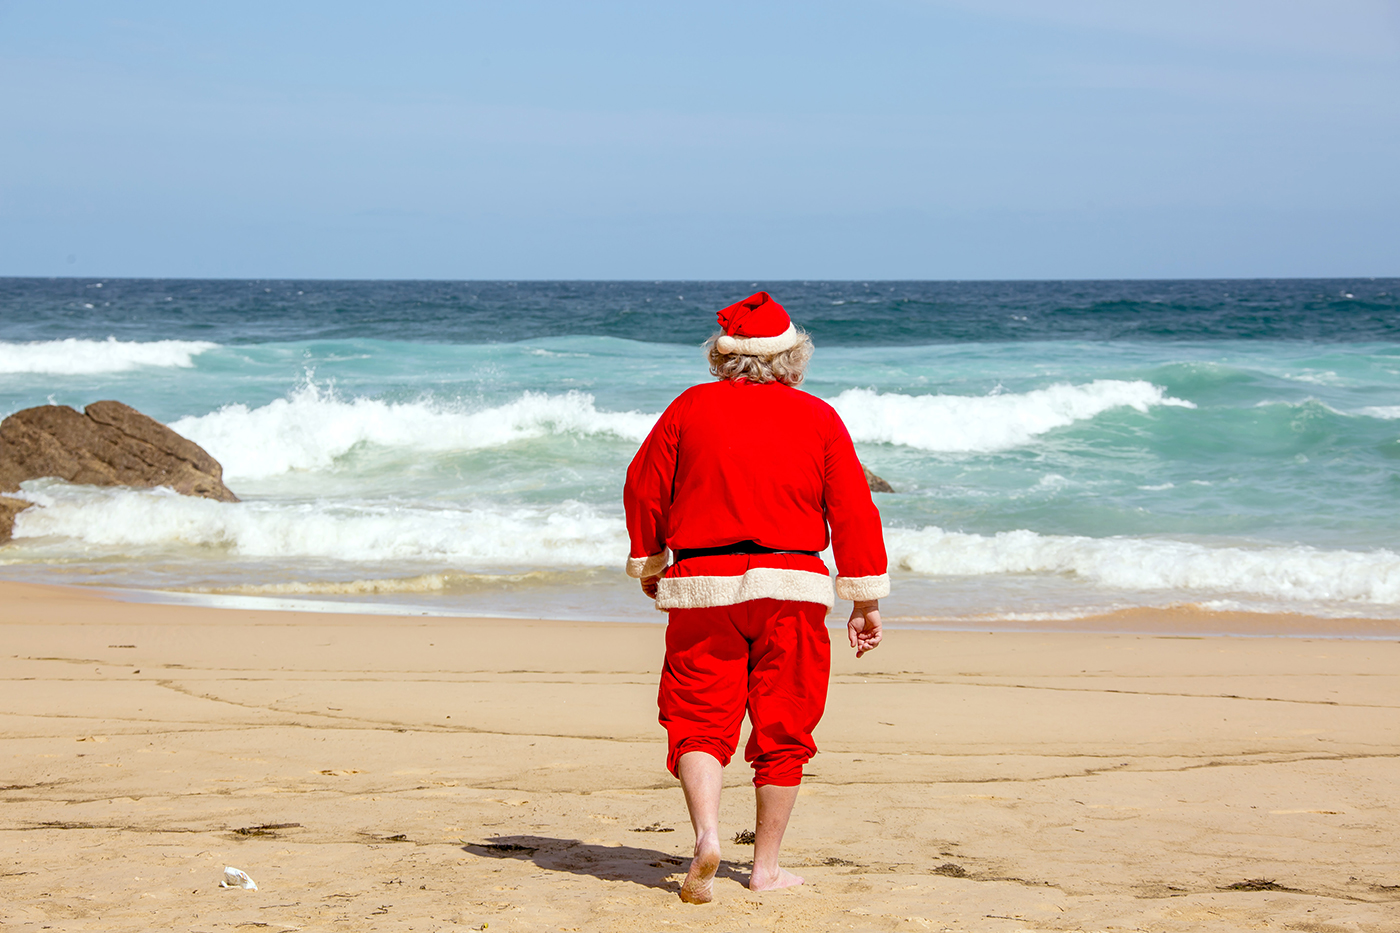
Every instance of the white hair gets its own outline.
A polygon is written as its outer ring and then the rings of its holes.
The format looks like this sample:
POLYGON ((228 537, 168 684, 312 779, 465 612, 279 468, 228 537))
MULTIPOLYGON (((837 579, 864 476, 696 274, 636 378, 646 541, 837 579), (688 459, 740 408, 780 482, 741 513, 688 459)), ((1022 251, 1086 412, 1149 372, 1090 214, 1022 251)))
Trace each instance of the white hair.
POLYGON ((715 334, 708 339, 704 345, 711 373, 718 378, 730 380, 743 380, 758 383, 780 382, 791 387, 799 386, 805 377, 805 371, 814 351, 814 347, 809 335, 801 329, 797 329, 797 343, 788 349, 771 356, 723 353, 716 346, 718 339, 724 334, 715 334))

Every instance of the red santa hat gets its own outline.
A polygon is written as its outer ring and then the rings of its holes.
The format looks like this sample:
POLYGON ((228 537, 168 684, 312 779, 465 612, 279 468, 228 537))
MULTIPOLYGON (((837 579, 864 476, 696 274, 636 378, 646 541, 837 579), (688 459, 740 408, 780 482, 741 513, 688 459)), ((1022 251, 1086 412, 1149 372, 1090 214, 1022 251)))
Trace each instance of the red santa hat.
POLYGON ((799 342, 798 334, 787 313, 767 292, 760 292, 717 312, 718 323, 726 332, 716 340, 716 349, 723 354, 737 354, 770 357, 790 349, 799 342))

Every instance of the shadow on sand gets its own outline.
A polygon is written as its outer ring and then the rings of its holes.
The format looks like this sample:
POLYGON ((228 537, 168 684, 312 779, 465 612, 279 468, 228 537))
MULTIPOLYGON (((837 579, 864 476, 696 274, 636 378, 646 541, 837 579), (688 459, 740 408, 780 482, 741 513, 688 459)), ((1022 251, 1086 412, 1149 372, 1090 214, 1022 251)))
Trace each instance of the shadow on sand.
MULTIPOLYGON (((624 880, 660 890, 679 892, 680 882, 671 878, 675 873, 685 874, 690 860, 655 850, 630 846, 610 846, 584 843, 576 840, 526 835, 496 837, 488 842, 463 846, 463 851, 486 858, 509 859, 532 862, 542 869, 591 876, 605 880, 624 880)), ((731 879, 747 886, 749 872, 746 866, 741 872, 731 861, 722 860, 716 877, 731 879)))

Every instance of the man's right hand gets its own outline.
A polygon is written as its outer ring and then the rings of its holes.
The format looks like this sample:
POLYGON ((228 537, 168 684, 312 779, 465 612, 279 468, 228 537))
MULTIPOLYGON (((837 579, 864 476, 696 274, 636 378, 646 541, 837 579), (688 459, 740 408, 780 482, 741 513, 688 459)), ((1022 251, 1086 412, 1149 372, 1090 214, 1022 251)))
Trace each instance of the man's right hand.
POLYGON ((655 599, 657 595, 658 585, 661 575, 657 575, 642 578, 640 582, 643 593, 650 598, 655 599))

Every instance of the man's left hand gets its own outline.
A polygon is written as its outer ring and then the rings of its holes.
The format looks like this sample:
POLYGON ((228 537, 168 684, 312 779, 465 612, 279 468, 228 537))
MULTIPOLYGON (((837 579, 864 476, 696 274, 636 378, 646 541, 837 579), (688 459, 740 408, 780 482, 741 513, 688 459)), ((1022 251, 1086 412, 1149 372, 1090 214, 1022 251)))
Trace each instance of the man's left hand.
POLYGON ((878 646, 882 640, 881 621, 878 600, 854 602, 852 611, 848 623, 848 634, 851 647, 855 648, 857 658, 878 646))

